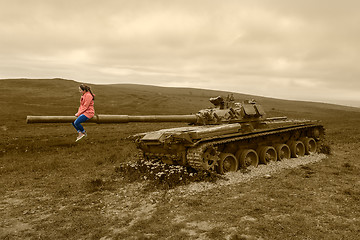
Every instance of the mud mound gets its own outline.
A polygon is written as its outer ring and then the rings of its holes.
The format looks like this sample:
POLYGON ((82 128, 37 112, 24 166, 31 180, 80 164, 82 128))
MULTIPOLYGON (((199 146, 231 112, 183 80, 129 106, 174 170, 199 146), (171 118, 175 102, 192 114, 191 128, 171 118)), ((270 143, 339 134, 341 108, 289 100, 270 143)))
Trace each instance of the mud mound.
POLYGON ((121 177, 130 182, 142 181, 146 180, 149 182, 148 186, 157 189, 171 189, 175 187, 188 184, 194 182, 215 182, 220 179, 225 179, 224 176, 211 172, 201 171, 198 172, 191 168, 177 165, 170 165, 158 162, 153 162, 145 160, 140 160, 136 162, 124 163, 115 169, 117 173, 121 174, 121 177))

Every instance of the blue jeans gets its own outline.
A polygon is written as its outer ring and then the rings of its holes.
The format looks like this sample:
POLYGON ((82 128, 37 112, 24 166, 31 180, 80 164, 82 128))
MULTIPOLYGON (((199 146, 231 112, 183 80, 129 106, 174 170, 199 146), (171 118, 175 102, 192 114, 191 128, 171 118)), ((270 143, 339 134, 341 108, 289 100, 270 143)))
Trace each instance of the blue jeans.
POLYGON ((85 133, 85 131, 82 125, 80 124, 88 120, 89 118, 87 117, 83 114, 81 114, 72 124, 77 131, 80 132, 85 133))

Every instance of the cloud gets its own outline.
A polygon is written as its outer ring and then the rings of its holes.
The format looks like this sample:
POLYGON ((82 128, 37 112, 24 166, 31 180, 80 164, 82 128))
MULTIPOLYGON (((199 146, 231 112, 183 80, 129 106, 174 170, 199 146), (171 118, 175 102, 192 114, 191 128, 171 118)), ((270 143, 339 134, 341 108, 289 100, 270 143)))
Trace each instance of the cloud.
POLYGON ((101 4, 96 0, 60 1, 50 0, 46 1, 36 0, 28 1, 0 1, 0 51, 1 57, 0 78, 17 77, 64 77, 81 81, 92 81, 98 83, 132 82, 168 86, 209 88, 240 91, 246 93, 275 97, 338 102, 352 101, 360 103, 359 95, 360 87, 360 70, 357 66, 360 36, 358 8, 360 3, 353 0, 336 1, 330 0, 309 1, 261 0, 242 1, 232 0, 223 1, 217 0, 177 0, 173 1, 159 0, 150 1, 142 0, 127 1, 117 0, 104 0, 101 4))

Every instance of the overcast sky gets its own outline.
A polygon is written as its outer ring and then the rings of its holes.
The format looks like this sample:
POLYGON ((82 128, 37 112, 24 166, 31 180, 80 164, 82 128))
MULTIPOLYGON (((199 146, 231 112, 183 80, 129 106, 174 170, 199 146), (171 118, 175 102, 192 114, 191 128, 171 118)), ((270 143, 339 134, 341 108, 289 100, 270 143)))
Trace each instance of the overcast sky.
POLYGON ((360 1, 352 0, 171 0, 23 0, 0 0, 0 78, 64 78, 84 82, 100 84, 119 83, 132 83, 180 87, 191 87, 222 90, 287 99, 294 99, 335 103, 360 107, 360 1))

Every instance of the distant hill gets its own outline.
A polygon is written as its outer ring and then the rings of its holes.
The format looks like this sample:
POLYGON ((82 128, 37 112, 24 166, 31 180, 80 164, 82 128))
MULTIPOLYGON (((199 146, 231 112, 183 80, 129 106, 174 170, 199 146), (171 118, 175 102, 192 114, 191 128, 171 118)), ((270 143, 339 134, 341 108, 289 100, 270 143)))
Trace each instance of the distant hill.
MULTIPOLYGON (((95 107, 98 114, 174 114, 184 114, 195 113, 200 109, 212 106, 208 98, 220 95, 225 96, 230 92, 188 88, 176 88, 131 84, 98 85, 94 84, 89 84, 96 95, 95 107)), ((78 87, 80 83, 72 80, 58 79, 4 79, 0 81, 0 102, 1 106, 0 111, 1 116, 0 123, 9 121, 24 122, 27 115, 72 115, 77 111, 80 95, 78 91, 78 87)), ((242 101, 248 99, 255 99, 262 105, 269 116, 285 116, 297 118, 318 119, 325 120, 342 114, 345 116, 352 113, 360 113, 360 108, 350 107, 332 104, 298 101, 283 100, 256 96, 238 93, 233 93, 236 100, 242 101)))

